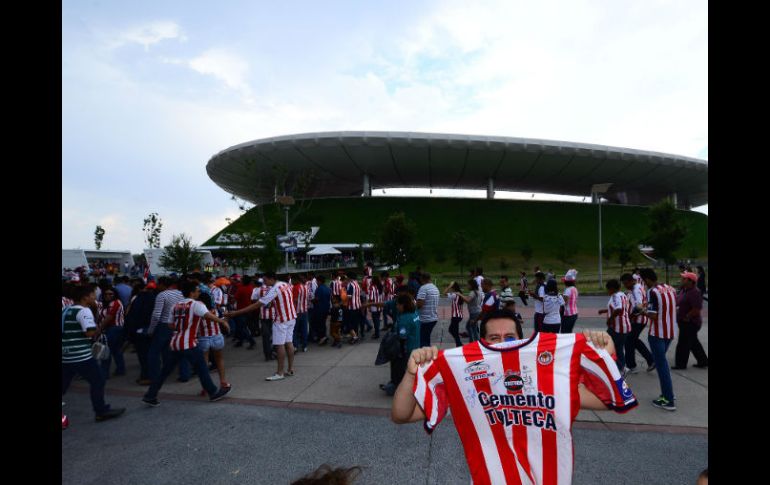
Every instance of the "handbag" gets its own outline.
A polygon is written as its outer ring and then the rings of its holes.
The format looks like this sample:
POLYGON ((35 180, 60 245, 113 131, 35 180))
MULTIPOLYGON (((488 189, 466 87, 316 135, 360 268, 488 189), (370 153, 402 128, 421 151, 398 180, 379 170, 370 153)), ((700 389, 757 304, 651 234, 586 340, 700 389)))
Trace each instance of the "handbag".
POLYGON ((399 336, 393 329, 385 334, 381 340, 377 356, 375 361, 375 365, 381 365, 399 358, 401 354, 401 348, 399 336))

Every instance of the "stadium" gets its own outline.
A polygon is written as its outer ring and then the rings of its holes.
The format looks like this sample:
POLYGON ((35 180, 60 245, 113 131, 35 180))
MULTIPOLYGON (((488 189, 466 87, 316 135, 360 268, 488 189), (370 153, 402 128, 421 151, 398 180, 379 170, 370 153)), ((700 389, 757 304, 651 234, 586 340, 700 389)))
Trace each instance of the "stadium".
MULTIPOLYGON (((557 260, 561 248, 568 244, 575 259, 596 257, 598 220, 596 204, 495 199, 496 190, 591 197, 592 203, 602 198, 603 239, 608 242, 615 237, 640 237, 646 229, 645 215, 648 207, 667 197, 676 204, 689 229, 682 257, 707 258, 707 216, 687 210, 708 203, 708 161, 658 152, 580 143, 504 137, 401 132, 367 132, 346 131, 289 135, 250 141, 220 151, 209 160, 206 167, 209 177, 226 192, 260 206, 274 205, 281 194, 312 202, 293 221, 290 231, 313 232, 308 250, 323 244, 344 251, 374 242, 378 222, 401 210, 417 224, 420 238, 439 263, 448 237, 455 230, 464 229, 484 240, 485 259, 497 261, 507 253, 514 262, 521 246, 529 245, 535 249, 533 257, 557 260), (460 189, 486 190, 487 199, 376 197, 391 188, 460 189), (603 194, 592 193, 595 185, 612 184, 603 194)), ((228 248, 227 235, 250 229, 259 230, 260 222, 253 209, 204 243, 202 248, 215 250, 228 248)))

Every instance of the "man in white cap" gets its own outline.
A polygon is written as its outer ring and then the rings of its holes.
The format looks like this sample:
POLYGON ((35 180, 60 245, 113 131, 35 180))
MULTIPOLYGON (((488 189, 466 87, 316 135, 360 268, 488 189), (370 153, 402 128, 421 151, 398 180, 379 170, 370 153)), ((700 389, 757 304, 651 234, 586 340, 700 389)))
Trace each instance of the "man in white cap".
POLYGON ((563 280, 565 287, 563 294, 565 303, 564 310, 564 315, 562 320, 561 333, 571 333, 578 318, 578 309, 577 305, 578 295, 578 291, 575 285, 576 285, 577 269, 570 269, 566 274, 563 280))

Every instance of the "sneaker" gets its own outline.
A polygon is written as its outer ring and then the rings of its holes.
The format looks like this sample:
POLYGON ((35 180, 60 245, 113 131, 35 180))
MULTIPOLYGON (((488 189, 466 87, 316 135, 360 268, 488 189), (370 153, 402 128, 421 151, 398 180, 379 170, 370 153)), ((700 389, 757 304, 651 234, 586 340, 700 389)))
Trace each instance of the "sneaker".
POLYGON ((96 421, 99 422, 115 418, 121 415, 125 412, 125 408, 114 408, 116 409, 111 409, 104 413, 105 414, 97 415, 95 418, 96 421))
POLYGON ((158 398, 153 399, 149 399, 145 397, 143 397, 142 400, 145 404, 147 404, 152 407, 156 407, 160 405, 160 402, 156 399, 158 398))
POLYGON ((639 371, 637 367, 632 367, 634 368, 628 368, 626 369, 628 374, 637 374, 639 371))
POLYGON ((647 366, 649 367, 645 370, 648 372, 651 372, 656 369, 656 364, 654 362, 651 364, 647 366))
POLYGON ((652 401, 652 405, 658 408, 663 409, 669 411, 675 411, 676 407, 674 403, 670 401, 663 397, 661 397, 652 401))
POLYGON ((276 374, 273 375, 264 379, 267 381, 277 381, 285 379, 286 378, 282 375, 276 373, 276 374))
POLYGON ((224 396, 228 394, 232 388, 232 386, 228 387, 226 387, 218 389, 218 390, 215 394, 210 397, 210 402, 213 402, 221 400, 224 396))
POLYGON ((329 339, 327 338, 329 337, 323 337, 318 343, 319 346, 322 346, 327 344, 329 339))
POLYGON ((308 348, 307 347, 303 347, 302 350, 302 352, 307 352, 308 350, 308 348))
POLYGON ((294 376, 295 374, 293 370, 292 370, 285 372, 285 376, 294 376))

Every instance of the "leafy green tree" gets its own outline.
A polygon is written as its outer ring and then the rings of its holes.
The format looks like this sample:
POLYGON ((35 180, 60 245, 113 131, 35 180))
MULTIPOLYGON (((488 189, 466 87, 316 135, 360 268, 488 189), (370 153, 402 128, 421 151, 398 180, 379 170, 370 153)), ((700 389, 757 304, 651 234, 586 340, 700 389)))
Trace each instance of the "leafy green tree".
POLYGON ((384 223, 377 241, 375 245, 375 253, 383 264, 403 266, 410 262, 414 262, 418 252, 420 251, 417 238, 417 229, 415 223, 406 217, 402 211, 391 215, 384 223))
POLYGON ((284 263, 284 256, 278 243, 277 239, 278 233, 267 231, 262 234, 261 247, 257 248, 256 252, 259 263, 259 267, 262 272, 277 271, 284 263))
POLYGON ((101 225, 97 225, 94 234, 95 238, 94 239, 96 249, 100 251, 102 244, 105 233, 104 229, 101 225))
POLYGON ((450 243, 455 263, 459 266, 461 275, 463 275, 463 269, 477 263, 481 255, 481 247, 477 240, 469 235, 466 231, 462 230, 454 233, 451 238, 450 243))
POLYGON ((677 253, 681 247, 684 240, 687 235, 688 229, 679 216, 675 207, 669 199, 665 199, 652 207, 648 211, 649 231, 644 242, 653 247, 655 259, 664 261, 666 274, 666 282, 669 282, 669 266, 677 262, 677 253))
POLYGON ((568 265, 574 263, 574 257, 577 251, 574 245, 570 243, 567 239, 563 238, 558 241, 556 249, 556 256, 559 261, 564 263, 568 265))
POLYGON ((157 213, 154 212, 149 214, 147 218, 144 219, 143 224, 143 229, 145 236, 145 240, 149 248, 160 248, 161 246, 160 237, 163 224, 162 221, 157 213))
POLYGON ((617 256, 617 260, 621 267, 621 273, 628 264, 635 262, 638 251, 638 242, 631 238, 627 237, 620 232, 613 247, 614 248, 614 252, 617 256))
POLYGON ((181 234, 172 236, 171 243, 164 248, 164 252, 159 259, 160 264, 169 271, 185 274, 201 267, 203 256, 192 242, 190 237, 183 233, 181 234))

